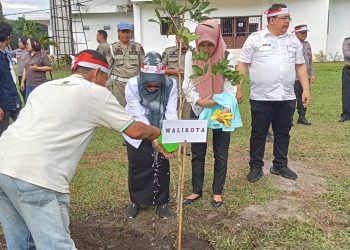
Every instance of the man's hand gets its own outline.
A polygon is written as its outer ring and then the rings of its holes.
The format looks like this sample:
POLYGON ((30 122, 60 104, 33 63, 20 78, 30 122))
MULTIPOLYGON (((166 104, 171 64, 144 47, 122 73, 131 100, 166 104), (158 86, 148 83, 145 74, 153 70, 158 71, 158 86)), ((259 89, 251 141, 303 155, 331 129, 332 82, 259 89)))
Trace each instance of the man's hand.
POLYGON ((0 107, 0 122, 2 122, 4 117, 4 112, 0 107))
POLYGON ((305 108, 309 105, 311 97, 310 98, 310 93, 307 89, 307 91, 303 91, 302 95, 302 99, 303 105, 305 108))
POLYGON ((209 108, 213 107, 216 103, 213 99, 212 101, 212 96, 209 96, 204 99, 201 99, 197 100, 197 105, 198 105, 205 108, 209 108))
POLYGON ((242 92, 240 88, 237 88, 236 94, 236 98, 238 103, 242 103, 243 101, 243 96, 242 92))
POLYGON ((315 81, 315 76, 311 76, 310 79, 310 84, 314 83, 315 81))
POLYGON ((158 141, 157 139, 156 139, 152 141, 153 143, 153 147, 159 152, 166 158, 168 159, 173 158, 175 157, 176 153, 174 152, 170 153, 166 151, 158 141))

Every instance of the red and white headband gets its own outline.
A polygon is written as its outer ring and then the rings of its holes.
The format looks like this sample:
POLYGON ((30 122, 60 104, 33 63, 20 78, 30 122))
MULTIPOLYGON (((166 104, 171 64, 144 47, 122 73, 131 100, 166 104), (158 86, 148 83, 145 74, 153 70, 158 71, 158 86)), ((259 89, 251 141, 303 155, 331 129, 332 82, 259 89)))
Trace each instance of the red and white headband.
POLYGON ((271 17, 284 14, 289 14, 289 12, 288 8, 277 8, 279 9, 271 10, 267 10, 263 13, 267 15, 267 17, 271 17))
POLYGON ((74 70, 79 66, 77 65, 81 66, 94 69, 100 69, 102 72, 107 73, 108 73, 108 69, 109 65, 108 64, 96 59, 94 59, 92 55, 88 53, 82 53, 75 57, 71 55, 72 60, 71 67, 74 70))
POLYGON ((140 71, 144 73, 162 74, 165 74, 165 67, 164 65, 158 66, 147 65, 141 64, 140 71))

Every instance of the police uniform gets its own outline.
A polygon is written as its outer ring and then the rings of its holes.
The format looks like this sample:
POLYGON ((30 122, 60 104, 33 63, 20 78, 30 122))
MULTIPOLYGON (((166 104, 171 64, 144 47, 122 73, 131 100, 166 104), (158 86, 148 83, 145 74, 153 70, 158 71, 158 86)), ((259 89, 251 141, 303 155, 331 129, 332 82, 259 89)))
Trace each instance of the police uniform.
POLYGON ((107 42, 103 42, 105 43, 99 43, 99 44, 96 50, 98 52, 104 56, 107 57, 110 46, 107 42))
MULTIPOLYGON (((181 52, 181 62, 179 65, 178 54, 178 48, 177 46, 173 46, 165 49, 162 55, 162 63, 169 69, 184 69, 185 65, 185 57, 188 50, 189 49, 182 49, 181 52)), ((182 110, 181 118, 184 119, 190 119, 190 115, 191 107, 189 103, 185 100, 184 103, 182 110)), ((177 75, 170 75, 179 83, 178 79, 179 80, 177 75)), ((185 75, 181 74, 182 80, 180 84, 181 84, 181 88, 178 90, 182 89, 183 78, 184 76, 185 75)), ((179 97, 178 102, 178 111, 179 109, 180 103, 180 99, 179 97)), ((182 94, 182 98, 185 99, 185 97, 183 93, 182 94)), ((180 97, 180 93, 178 96, 180 97)))
POLYGON ((113 83, 112 90, 113 95, 117 98, 118 101, 124 108, 126 104, 125 97, 125 89, 126 83, 128 79, 135 76, 139 74, 140 65, 144 58, 144 50, 141 44, 133 41, 130 41, 127 48, 123 48, 120 42, 118 41, 110 45, 110 50, 109 50, 107 59, 108 59, 110 67, 110 79, 113 83))
POLYGON ((344 58, 344 62, 345 64, 342 71, 342 112, 340 122, 344 122, 345 121, 350 120, 350 37, 346 38, 345 37, 342 48, 344 58))
MULTIPOLYGON (((307 125, 311 125, 311 123, 305 117, 307 109, 303 104, 302 100, 302 96, 303 90, 300 82, 297 78, 294 85, 294 91, 296 96, 297 108, 297 109, 299 116, 297 123, 300 124, 307 125)), ((310 82, 310 78, 314 76, 314 72, 312 56, 312 52, 310 43, 307 41, 300 41, 303 47, 303 54, 307 68, 309 81, 310 82)), ((295 30, 293 32, 297 33, 298 32, 307 32, 309 31, 307 27, 307 25, 297 25, 299 26, 295 26, 295 30)))

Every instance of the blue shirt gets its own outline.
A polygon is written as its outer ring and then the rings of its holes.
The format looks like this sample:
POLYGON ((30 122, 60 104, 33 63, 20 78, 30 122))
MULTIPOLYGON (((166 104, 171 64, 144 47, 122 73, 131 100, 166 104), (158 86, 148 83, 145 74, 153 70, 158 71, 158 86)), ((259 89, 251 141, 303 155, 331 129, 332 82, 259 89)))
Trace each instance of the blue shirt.
POLYGON ((0 50, 0 107, 4 110, 14 110, 20 107, 21 107, 21 101, 11 74, 10 67, 9 62, 10 64, 10 62, 7 56, 4 52, 0 50))

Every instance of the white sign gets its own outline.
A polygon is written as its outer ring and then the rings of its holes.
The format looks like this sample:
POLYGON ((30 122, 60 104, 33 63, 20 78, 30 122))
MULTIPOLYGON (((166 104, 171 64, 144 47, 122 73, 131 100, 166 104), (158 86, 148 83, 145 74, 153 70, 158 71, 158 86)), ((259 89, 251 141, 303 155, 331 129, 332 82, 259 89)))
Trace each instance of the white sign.
POLYGON ((207 120, 163 120, 162 137, 163 143, 181 143, 185 141, 188 142, 207 142, 207 120))

